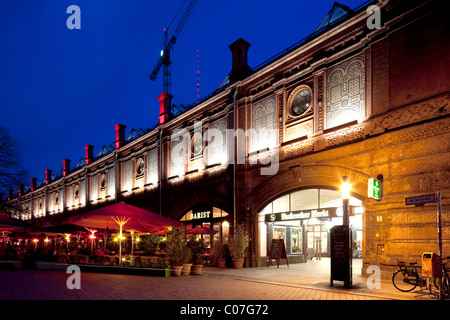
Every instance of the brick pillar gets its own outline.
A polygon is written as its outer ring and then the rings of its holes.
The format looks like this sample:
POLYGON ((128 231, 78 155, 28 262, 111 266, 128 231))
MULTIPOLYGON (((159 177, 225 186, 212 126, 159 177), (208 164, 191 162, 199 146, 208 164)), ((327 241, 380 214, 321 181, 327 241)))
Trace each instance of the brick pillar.
POLYGON ((85 158, 86 165, 90 164, 93 160, 93 150, 94 146, 90 145, 86 145, 85 147, 86 153, 86 160, 85 158))
POLYGON ((164 92, 158 96, 158 98, 160 105, 160 109, 159 124, 161 124, 165 123, 170 119, 171 113, 171 100, 173 96, 165 92, 164 92))
POLYGON ((63 174, 64 178, 66 176, 70 173, 70 166, 71 160, 67 159, 63 159, 62 162, 63 160, 63 174))
POLYGON ((115 145, 116 149, 117 149, 124 145, 125 141, 125 130, 126 126, 122 124, 116 124, 114 127, 116 131, 116 136, 115 145))
POLYGON ((52 170, 48 169, 46 169, 45 172, 46 176, 45 183, 47 186, 51 181, 52 170))
POLYGON ((31 178, 31 191, 35 191, 37 187, 37 178, 31 178))

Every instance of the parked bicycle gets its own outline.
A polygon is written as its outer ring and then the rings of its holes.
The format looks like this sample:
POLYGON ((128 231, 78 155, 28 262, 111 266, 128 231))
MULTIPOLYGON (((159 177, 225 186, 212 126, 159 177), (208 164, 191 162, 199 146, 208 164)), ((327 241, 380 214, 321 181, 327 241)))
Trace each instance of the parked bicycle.
MULTIPOLYGON (((394 272, 392 278, 392 282, 395 288, 403 292, 409 292, 413 290, 418 286, 422 287, 426 285, 426 278, 420 276, 416 266, 418 262, 410 262, 407 266, 407 263, 403 261, 398 261, 397 264, 400 268, 394 272)), ((442 259, 442 282, 443 286, 442 293, 442 299, 450 299, 450 285, 448 271, 446 266, 446 262, 450 257, 446 257, 448 258, 442 259)), ((439 291, 440 284, 439 282, 439 278, 433 278, 433 283, 435 288, 439 291)), ((434 291, 433 293, 430 286, 430 293, 434 296, 440 295, 434 291)))

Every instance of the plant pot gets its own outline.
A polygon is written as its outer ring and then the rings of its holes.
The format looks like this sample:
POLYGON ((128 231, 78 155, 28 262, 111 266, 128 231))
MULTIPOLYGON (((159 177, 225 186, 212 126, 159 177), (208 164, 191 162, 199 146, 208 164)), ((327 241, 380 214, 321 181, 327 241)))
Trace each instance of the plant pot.
POLYGON ((220 268, 226 268, 226 259, 217 259, 216 266, 220 268))
POLYGON ((243 268, 244 259, 234 259, 233 257, 232 262, 233 260, 233 266, 235 269, 239 269, 243 268))
POLYGON ((182 267, 183 266, 170 266, 170 275, 173 276, 179 276, 181 275, 182 267))
POLYGON ((203 265, 192 265, 191 268, 191 274, 194 275, 201 275, 202 273, 202 271, 203 265))
POLYGON ((189 275, 191 271, 191 268, 192 264, 183 264, 181 272, 181 275, 189 275))

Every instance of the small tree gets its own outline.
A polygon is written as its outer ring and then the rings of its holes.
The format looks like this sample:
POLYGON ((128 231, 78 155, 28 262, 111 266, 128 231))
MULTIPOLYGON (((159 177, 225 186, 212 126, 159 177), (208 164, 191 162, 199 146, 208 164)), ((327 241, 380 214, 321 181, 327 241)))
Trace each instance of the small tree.
POLYGON ((190 248, 192 255, 192 260, 195 265, 202 265, 205 257, 206 245, 203 239, 190 239, 188 243, 188 247, 190 248))
POLYGON ((155 235, 149 234, 151 235, 147 235, 140 237, 140 246, 143 250, 144 251, 144 255, 151 256, 155 255, 159 248, 162 238, 161 236, 155 235))
POLYGON ((191 258, 191 251, 187 249, 187 245, 185 239, 185 233, 183 227, 178 230, 174 228, 167 235, 166 245, 166 249, 169 259, 170 265, 174 266, 178 266, 188 262, 191 258))

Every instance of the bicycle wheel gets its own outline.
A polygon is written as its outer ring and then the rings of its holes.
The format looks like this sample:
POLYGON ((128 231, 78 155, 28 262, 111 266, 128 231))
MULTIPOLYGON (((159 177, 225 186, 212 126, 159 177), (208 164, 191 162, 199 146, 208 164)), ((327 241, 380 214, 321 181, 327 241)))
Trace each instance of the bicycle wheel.
POLYGON ((392 277, 392 280, 394 287, 400 291, 404 292, 408 292, 413 290, 417 287, 419 279, 418 279, 417 275, 413 274, 412 272, 408 272, 405 270, 400 269, 396 271, 395 271, 392 277))

